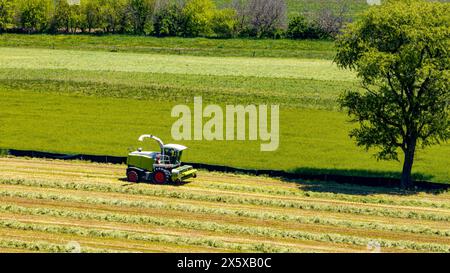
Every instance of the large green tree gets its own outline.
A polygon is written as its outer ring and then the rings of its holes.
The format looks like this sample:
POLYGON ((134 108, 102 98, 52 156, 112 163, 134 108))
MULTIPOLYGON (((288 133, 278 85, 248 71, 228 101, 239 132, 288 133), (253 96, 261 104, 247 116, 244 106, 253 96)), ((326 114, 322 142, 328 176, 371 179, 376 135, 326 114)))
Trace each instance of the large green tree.
POLYGON ((341 104, 359 125, 350 135, 356 139, 358 145, 368 148, 379 148, 378 159, 397 160, 399 152, 403 152, 403 168, 401 180, 403 188, 412 186, 411 172, 417 147, 423 147, 448 140, 450 136, 449 105, 450 99, 449 82, 450 8, 449 3, 440 3, 416 0, 387 0, 380 6, 370 8, 360 20, 347 26, 343 33, 337 40, 337 54, 334 61, 341 67, 355 70, 366 92, 348 91, 339 99, 341 104))

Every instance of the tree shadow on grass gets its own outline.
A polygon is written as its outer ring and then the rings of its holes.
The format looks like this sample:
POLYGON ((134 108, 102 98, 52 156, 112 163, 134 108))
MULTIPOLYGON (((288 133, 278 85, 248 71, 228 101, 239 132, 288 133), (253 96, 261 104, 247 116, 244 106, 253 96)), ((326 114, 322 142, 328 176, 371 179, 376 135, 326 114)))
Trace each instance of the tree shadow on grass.
POLYGON ((322 192, 338 194, 361 195, 383 194, 398 195, 413 195, 422 192, 433 194, 440 194, 449 190, 450 184, 437 183, 428 181, 432 180, 434 176, 422 173, 413 173, 414 188, 405 190, 400 187, 400 172, 384 171, 373 171, 353 169, 348 170, 309 168, 298 168, 290 171, 299 178, 283 178, 283 181, 298 184, 298 188, 304 191, 322 192))

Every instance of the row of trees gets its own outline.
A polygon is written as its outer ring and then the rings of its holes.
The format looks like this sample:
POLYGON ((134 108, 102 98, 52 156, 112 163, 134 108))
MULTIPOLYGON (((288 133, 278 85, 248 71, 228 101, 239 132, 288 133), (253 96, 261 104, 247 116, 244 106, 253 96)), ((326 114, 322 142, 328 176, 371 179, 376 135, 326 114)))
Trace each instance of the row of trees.
POLYGON ((83 32, 118 33, 141 35, 195 37, 197 36, 214 37, 262 37, 317 38, 334 37, 339 31, 347 20, 345 6, 339 11, 327 9, 320 10, 315 18, 306 18, 301 15, 294 16, 288 23, 285 0, 234 0, 226 7, 218 9, 213 0, 77 0, 0 0, 0 33, 7 30, 31 33, 41 32, 50 33, 64 32, 71 33, 83 32))

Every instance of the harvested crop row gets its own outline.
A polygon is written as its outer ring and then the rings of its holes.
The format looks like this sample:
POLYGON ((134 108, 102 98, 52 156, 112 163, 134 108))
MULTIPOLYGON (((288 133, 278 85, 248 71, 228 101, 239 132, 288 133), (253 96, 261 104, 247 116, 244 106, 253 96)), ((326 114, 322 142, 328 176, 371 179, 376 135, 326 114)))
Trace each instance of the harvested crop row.
MULTIPOLYGON (((232 249, 239 251, 277 252, 291 252, 296 250, 290 248, 264 244, 265 243, 252 243, 248 244, 230 243, 222 241, 205 238, 192 238, 194 237, 184 238, 179 236, 151 235, 128 231, 118 230, 100 230, 89 228, 89 229, 78 227, 63 227, 55 225, 30 224, 17 221, 0 220, 0 227, 13 229, 41 231, 58 234, 58 233, 97 237, 120 238, 134 240, 175 243, 192 245, 207 246, 218 248, 232 249)), ((297 232, 294 236, 299 239, 323 242, 351 244, 355 245, 366 246, 373 239, 367 238, 361 238, 336 234, 316 234, 304 232, 297 232)), ((450 252, 450 246, 431 243, 420 243, 405 241, 377 240, 382 247, 406 249, 429 252, 450 252)), ((260 232, 268 232, 261 228, 260 232)))
POLYGON ((417 200, 412 199, 400 200, 379 197, 357 196, 351 196, 342 194, 305 191, 299 191, 295 189, 280 189, 280 187, 249 186, 247 185, 233 185, 222 183, 217 183, 206 182, 197 184, 196 187, 225 190, 230 191, 260 193, 282 196, 294 196, 329 199, 353 202, 376 204, 381 204, 401 206, 413 206, 422 207, 439 208, 450 209, 450 203, 446 202, 436 202, 417 200))
POLYGON ((278 247, 261 243, 252 243, 248 244, 230 243, 214 239, 202 238, 161 235, 152 235, 136 232, 117 230, 104 230, 89 228, 58 226, 60 225, 53 225, 26 223, 10 220, 0 220, 0 227, 21 230, 28 230, 46 232, 56 234, 70 234, 82 236, 93 237, 125 239, 132 240, 154 242, 170 243, 186 245, 205 246, 214 248, 229 249, 239 251, 273 252, 292 252, 297 250, 283 247, 278 247))
MULTIPOLYGON (((68 206, 76 208, 78 203, 88 210, 90 206, 103 207, 107 209, 118 210, 127 213, 147 213, 151 214, 158 210, 160 215, 164 215, 161 205, 171 205, 177 211, 181 212, 187 208, 196 207, 202 207, 208 209, 197 212, 203 214, 212 209, 213 214, 219 210, 223 209, 230 210, 239 214, 243 211, 246 216, 248 211, 251 215, 265 213, 273 213, 277 215, 282 215, 326 218, 337 220, 348 220, 368 223, 393 224, 399 226, 410 226, 444 230, 448 230, 448 224, 444 221, 436 221, 416 219, 400 218, 394 218, 390 217, 352 214, 345 213, 308 210, 301 210, 294 208, 263 207, 255 205, 236 204, 224 203, 218 203, 184 199, 175 199, 168 197, 160 197, 140 195, 129 195, 121 193, 98 192, 45 188, 32 188, 28 186, 17 186, 3 185, 2 189, 12 193, 19 193, 19 196, 2 197, 11 202, 18 202, 23 204, 22 200, 26 200, 23 194, 30 194, 36 198, 28 198, 32 204, 47 203, 51 202, 52 198, 57 198, 55 202, 65 206, 62 202, 67 203, 73 203, 68 206), (107 202, 98 204, 98 200, 106 200, 107 202), (96 203, 85 202, 85 200, 91 200, 96 203), (144 202, 144 206, 138 204, 144 202), (64 197, 63 200, 57 196, 64 197), (87 206, 81 204, 91 204, 87 206)), ((154 187, 151 185, 139 185, 143 188, 154 187)), ((296 222, 294 221, 288 221, 285 225, 290 226, 289 222, 296 222)), ((178 215, 184 216, 183 212, 178 215)), ((233 217, 231 213, 228 217, 233 217)))
MULTIPOLYGON (((127 223, 138 224, 150 224, 160 226, 176 228, 185 228, 189 229, 211 231, 229 233, 255 235, 265 237, 273 237, 299 239, 303 239, 297 231, 283 230, 271 228, 266 228, 262 229, 257 227, 251 227, 239 225, 221 224, 213 222, 193 220, 173 219, 153 217, 145 215, 132 215, 112 213, 96 213, 81 211, 73 211, 65 209, 64 210, 44 208, 32 208, 9 205, 0 205, 0 211, 22 214, 63 217, 67 217, 77 219, 87 219, 127 223)), ((438 235, 446 237, 450 235, 449 231, 444 231, 409 227, 383 226, 374 226, 381 230, 407 232, 418 233, 416 234, 438 235)), ((310 224, 321 224, 325 226, 333 226, 333 221, 327 222, 326 218, 322 223, 320 218, 316 218, 317 222, 313 220, 306 223, 310 224)), ((349 221, 342 227, 355 228, 365 228, 353 223, 349 221)), ((371 229, 370 224, 366 228, 371 229)), ((195 218, 193 214, 191 217, 195 218)))
MULTIPOLYGON (((193 192, 168 189, 140 188, 126 188, 120 185, 92 184, 82 183, 84 184, 77 184, 65 182, 54 182, 27 180, 5 179, 0 179, 0 184, 11 185, 20 185, 34 187, 64 189, 68 189, 86 191, 109 192, 139 195, 165 197, 222 203, 241 204, 245 204, 284 208, 292 208, 308 210, 313 210, 333 212, 366 215, 372 215, 399 218, 417 219, 450 222, 450 215, 433 213, 416 212, 413 207, 410 211, 395 210, 390 208, 366 208, 359 206, 316 204, 311 202, 307 202, 259 198, 241 197, 234 195, 220 195, 191 193, 193 192)), ((145 202, 136 202, 131 206, 141 206, 145 207, 145 202)), ((0 192, 0 196, 7 193, 0 192)), ((58 199, 58 196, 53 197, 58 199)))
MULTIPOLYGON (((31 242, 16 240, 10 240, 0 239, 0 248, 9 248, 22 249, 30 251, 45 252, 74 252, 74 246, 67 245, 53 244, 45 242, 31 242)), ((94 253, 103 252, 111 252, 111 251, 104 249, 84 247, 80 252, 96 252, 94 253)))
MULTIPOLYGON (((159 243, 139 241, 132 241, 125 239, 113 239, 97 237, 96 238, 83 236, 79 236, 71 234, 55 234, 30 230, 26 231, 7 228, 0 228, 0 239, 11 239, 30 242, 45 242, 53 244, 67 245, 70 246, 76 244, 83 248, 88 248, 103 249, 109 252, 164 252, 162 251, 179 252, 193 251, 198 252, 214 252, 213 249, 206 247, 197 247, 164 243, 165 244, 159 243)), ((16 214, 14 217, 28 223, 32 223, 34 219, 43 220, 43 217, 31 217, 26 219, 22 219, 21 215, 16 214)), ((38 223, 42 223, 40 220, 38 223)))
MULTIPOLYGON (((254 212, 246 210, 215 208, 209 208, 204 206, 200 206, 181 204, 169 204, 161 202, 147 202, 147 208, 150 208, 163 210, 184 212, 192 214, 209 214, 258 219, 268 221, 285 221, 303 224, 314 224, 318 225, 339 227, 346 228, 353 228, 397 232, 404 232, 408 233, 430 235, 446 237, 450 236, 450 230, 445 230, 420 226, 402 225, 404 226, 369 222, 371 223, 349 220, 338 220, 331 218, 326 218, 318 216, 300 216, 285 214, 265 212, 254 212)), ((100 204, 111 206, 112 205, 117 205, 117 200, 99 199, 83 199, 69 197, 60 199, 57 201, 70 202, 76 202, 95 205, 100 204)), ((46 209, 27 209, 11 205, 6 205, 0 204, 0 211, 10 211, 20 213, 43 214, 49 211, 46 209)), ((51 200, 55 201, 56 197, 51 195, 49 199, 40 198, 39 200, 51 200)), ((123 203, 126 205, 130 205, 130 203, 123 203)), ((10 193, 11 197, 15 193, 10 193)), ((63 211, 63 214, 68 212, 63 211)))

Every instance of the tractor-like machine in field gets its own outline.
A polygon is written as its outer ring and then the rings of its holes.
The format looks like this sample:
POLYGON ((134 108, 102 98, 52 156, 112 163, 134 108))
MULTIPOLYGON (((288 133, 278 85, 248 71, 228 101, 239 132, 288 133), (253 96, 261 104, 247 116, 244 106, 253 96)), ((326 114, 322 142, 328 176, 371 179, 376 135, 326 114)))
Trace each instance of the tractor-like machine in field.
POLYGON ((126 172, 128 182, 152 181, 159 184, 170 183, 178 183, 191 177, 195 178, 196 176, 197 170, 188 165, 181 165, 181 158, 183 151, 187 149, 185 146, 177 144, 165 144, 158 137, 151 135, 141 135, 138 140, 141 142, 148 138, 155 140, 159 144, 160 152, 144 151, 140 148, 128 154, 127 161, 128 166, 126 172))

